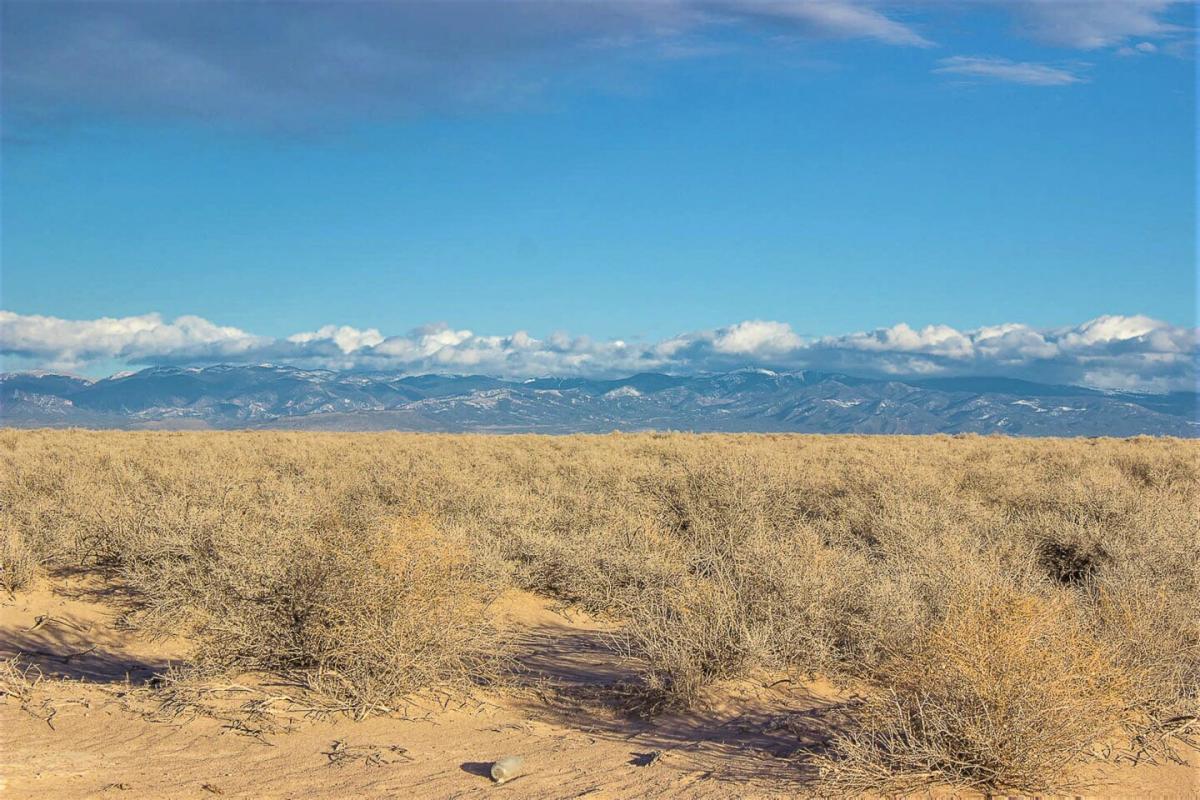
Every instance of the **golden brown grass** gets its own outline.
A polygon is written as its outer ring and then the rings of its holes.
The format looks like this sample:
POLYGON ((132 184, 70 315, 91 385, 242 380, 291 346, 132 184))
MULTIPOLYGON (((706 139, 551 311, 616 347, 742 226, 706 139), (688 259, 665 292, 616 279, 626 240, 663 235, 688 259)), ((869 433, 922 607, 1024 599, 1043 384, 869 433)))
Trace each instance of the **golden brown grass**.
POLYGON ((824 673, 871 688, 869 698, 823 762, 831 787, 890 791, 936 782, 987 789, 1051 790, 1068 786, 1079 763, 1132 738, 1143 756, 1198 713, 1200 678, 1200 443, 1176 440, 1021 440, 975 437, 839 437, 651 434, 553 438, 377 434, 4 432, 0 432, 1 573, 6 589, 21 590, 38 570, 86 569, 104 572, 132 600, 129 623, 153 631, 185 631, 196 641, 195 665, 210 672, 250 669, 282 674, 361 713, 420 689, 491 680, 498 674, 499 643, 482 610, 500 589, 513 584, 623 619, 617 638, 641 669, 648 705, 684 707, 700 700, 706 685, 762 668, 824 673))
POLYGON ((15 527, 5 526, 0 532, 0 589, 11 593, 28 588, 36 576, 38 568, 36 557, 25 545, 22 535, 15 527))
POLYGON ((855 793, 865 790, 910 791, 931 780, 971 788, 1010 787, 1039 791, 1067 788, 1069 765, 1111 742, 1133 710, 1127 704, 1136 675, 1118 665, 1110 648, 1080 627, 1068 597, 1039 597, 995 587, 985 593, 955 597, 942 620, 887 659, 874 676, 885 690, 869 698, 857 715, 858 727, 841 736, 833 754, 824 759, 824 772, 832 784, 855 793))
POLYGON ((316 530, 280 533, 259 558, 269 565, 250 582, 238 570, 246 556, 225 568, 219 580, 209 574, 192 576, 191 585, 204 594, 196 634, 200 645, 194 659, 200 667, 220 670, 232 667, 278 673, 345 703, 359 713, 388 706, 395 698, 430 686, 463 685, 495 677, 500 658, 498 639, 482 612, 498 585, 489 579, 487 565, 476 564, 462 537, 437 530, 426 519, 364 519, 356 527, 336 516, 316 530))

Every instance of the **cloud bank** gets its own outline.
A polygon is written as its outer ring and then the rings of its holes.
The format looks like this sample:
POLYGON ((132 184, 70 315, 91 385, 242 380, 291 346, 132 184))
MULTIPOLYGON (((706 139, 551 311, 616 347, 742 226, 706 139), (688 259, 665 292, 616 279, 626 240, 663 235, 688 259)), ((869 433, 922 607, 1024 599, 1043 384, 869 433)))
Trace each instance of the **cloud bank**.
POLYGON ((1073 326, 1045 329, 1012 322, 962 331, 943 324, 915 328, 904 323, 868 331, 816 338, 800 337, 787 322, 751 320, 713 329, 694 331, 651 343, 595 339, 558 333, 539 339, 521 330, 508 335, 484 335, 442 324, 423 326, 402 335, 386 336, 377 330, 331 325, 281 338, 265 337, 189 315, 168 322, 158 314, 88 320, 70 320, 0 311, 0 352, 12 367, 83 371, 114 362, 134 367, 151 365, 272 362, 335 369, 387 370, 408 373, 481 373, 514 379, 546 375, 616 377, 648 370, 684 374, 751 366, 842 371, 866 376, 909 376, 998 375, 1111 389, 1157 392, 1195 389, 1199 329, 1183 327, 1144 316, 1107 315, 1073 326))

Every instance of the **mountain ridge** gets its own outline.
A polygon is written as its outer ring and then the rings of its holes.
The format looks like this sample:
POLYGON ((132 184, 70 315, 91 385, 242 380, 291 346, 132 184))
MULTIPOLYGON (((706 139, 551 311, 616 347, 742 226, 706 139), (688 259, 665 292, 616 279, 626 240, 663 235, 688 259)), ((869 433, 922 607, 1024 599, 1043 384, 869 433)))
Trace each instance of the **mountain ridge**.
POLYGON ((401 373, 307 369, 286 365, 257 364, 198 367, 159 366, 97 380, 44 373, 0 373, 0 426, 24 427, 167 428, 284 428, 288 429, 531 432, 555 433, 651 430, 740 431, 828 433, 1001 433, 1036 436, 1159 435, 1200 437, 1196 393, 1137 394, 985 376, 950 378, 866 378, 830 372, 752 368, 687 376, 645 372, 613 380, 550 376, 510 381, 484 375, 405 375, 401 373))

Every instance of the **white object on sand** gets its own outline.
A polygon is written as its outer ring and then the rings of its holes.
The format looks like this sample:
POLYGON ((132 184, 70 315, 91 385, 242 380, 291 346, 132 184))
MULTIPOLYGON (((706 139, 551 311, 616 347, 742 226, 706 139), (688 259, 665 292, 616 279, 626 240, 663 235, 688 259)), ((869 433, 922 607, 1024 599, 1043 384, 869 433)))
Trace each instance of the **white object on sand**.
POLYGON ((493 763, 490 773, 492 778, 497 784, 501 784, 518 776, 523 768, 524 762, 523 758, 519 756, 506 756, 493 763))

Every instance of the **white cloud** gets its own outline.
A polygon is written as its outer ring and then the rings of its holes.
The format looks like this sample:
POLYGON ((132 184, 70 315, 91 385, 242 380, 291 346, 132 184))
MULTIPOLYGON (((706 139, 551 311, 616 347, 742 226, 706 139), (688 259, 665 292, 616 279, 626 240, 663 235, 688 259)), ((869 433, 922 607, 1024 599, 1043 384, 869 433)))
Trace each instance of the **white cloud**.
POLYGON ((316 331, 295 334, 287 337, 287 341, 300 344, 321 341, 333 341, 343 353, 351 353, 364 347, 370 347, 380 344, 385 338, 375 329, 360 330, 349 326, 326 325, 316 331))
POLYGON ((792 23, 824 35, 841 38, 861 38, 872 39, 892 45, 930 47, 933 43, 916 31, 913 27, 883 13, 872 3, 853 0, 806 0, 802 3, 791 0, 725 0, 708 6, 747 16, 766 18, 781 22, 792 23))
POLYGON ((958 358, 969 356, 972 352, 971 341, 957 330, 945 325, 930 325, 918 331, 903 322, 889 328, 882 328, 871 332, 855 333, 840 337, 829 337, 819 340, 819 344, 826 347, 885 352, 923 353, 958 358))
MULTIPOLYGON (((1003 10, 1014 19, 1017 33, 1049 45, 1087 50, 1112 47, 1119 53, 1171 52, 1186 45, 1190 31, 1166 19, 1184 0, 980 0, 970 3, 921 0, 615 0, 596 2, 460 0, 370 3, 9 3, 0 33, 8 127, 109 116, 144 120, 181 119, 213 125, 281 130, 342 127, 364 121, 450 112, 523 108, 562 89, 624 92, 647 77, 641 70, 654 61, 713 58, 800 39, 857 39, 897 47, 931 47, 961 27, 958 16, 1003 10)), ((1064 85, 1082 80, 1073 69, 976 57, 943 65, 942 71, 1036 85, 1064 85)))
POLYGON ((279 339, 258 336, 190 315, 167 322, 158 314, 90 320, 70 320, 0 311, 0 353, 30 366, 57 369, 80 369, 117 362, 132 365, 271 361, 313 367, 391 370, 407 373, 481 373, 513 378, 543 375, 621 376, 643 371, 686 373, 752 366, 824 370, 882 376, 1003 375, 1050 382, 1157 391, 1194 388, 1198 330, 1139 315, 1106 315, 1072 326, 1044 330, 1013 322, 963 331, 943 324, 915 328, 905 323, 838 336, 804 339, 785 322, 752 319, 721 328, 687 332, 656 342, 603 341, 557 332, 543 339, 521 330, 508 335, 485 335, 443 324, 426 325, 402 335, 385 336, 377 330, 331 325, 279 339))
POLYGON ((1162 17, 1171 7, 1187 4, 1178 0, 999 0, 1000 4, 1006 7, 1016 16, 1019 30, 1029 37, 1048 44, 1083 49, 1096 49, 1120 44, 1130 38, 1151 38, 1169 36, 1182 32, 1179 26, 1166 22, 1162 17))
POLYGON ((713 340, 713 348, 719 353, 762 356, 785 353, 802 346, 802 341, 786 323, 756 320, 739 323, 719 331, 713 340))
POLYGON ((72 368, 100 359, 119 359, 138 364, 155 357, 190 357, 200 359, 234 359, 271 343, 269 338, 254 336, 234 327, 216 325, 198 316, 182 316, 168 324, 156 313, 124 318, 104 318, 76 321, 36 315, 22 315, 0 310, 0 354, 18 356, 37 360, 52 368, 72 368))
POLYGON ((1126 45, 1120 47, 1115 51, 1118 56, 1133 56, 1157 53, 1159 48, 1154 44, 1150 42, 1141 42, 1131 46, 1126 45))
POLYGON ((954 56, 938 60, 939 66, 934 69, 934 73, 960 76, 970 78, 992 80, 1035 86, 1062 86, 1084 82, 1084 78, 1069 69, 1033 62, 1015 62, 1004 58, 984 57, 954 56))
POLYGON ((1063 334, 1060 340, 1063 345, 1072 348, 1084 348, 1099 344, 1105 344, 1139 338, 1158 330, 1168 327, 1166 323, 1143 316, 1121 316, 1105 315, 1087 322, 1063 334))
POLYGON ((6 8, 2 44, 7 113, 22 112, 33 120, 86 118, 98 113, 140 118, 182 118, 215 124, 286 129, 335 124, 332 119, 353 120, 451 111, 522 107, 554 87, 595 83, 594 89, 637 79, 625 68, 646 61, 718 57, 730 51, 728 31, 734 29, 753 37, 766 31, 810 38, 868 39, 888 45, 927 46, 931 43, 909 25, 883 12, 879 3, 860 0, 611 0, 581 3, 532 0, 518 2, 413 0, 371 3, 18 3, 6 8), (590 76, 602 62, 615 70, 615 77, 590 76))
POLYGON ((1003 325, 980 328, 975 334, 972 344, 976 351, 984 357, 1007 363, 1018 363, 1034 359, 1048 359, 1054 357, 1058 351, 1056 346, 1047 340, 1043 334, 1025 325, 1011 323, 1003 325))

